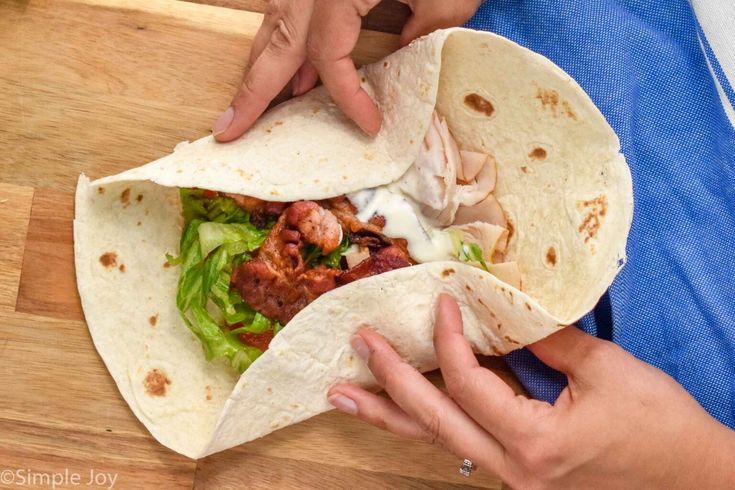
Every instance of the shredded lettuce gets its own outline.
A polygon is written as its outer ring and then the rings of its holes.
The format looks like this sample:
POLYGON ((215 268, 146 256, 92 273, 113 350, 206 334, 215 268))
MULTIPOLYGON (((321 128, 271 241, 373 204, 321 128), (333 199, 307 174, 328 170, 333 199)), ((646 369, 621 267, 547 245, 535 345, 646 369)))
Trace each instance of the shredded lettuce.
POLYGON ((198 231, 202 255, 206 256, 211 252, 220 246, 224 245, 228 253, 233 256, 242 253, 253 251, 260 247, 267 236, 268 230, 260 230, 250 223, 236 223, 228 224, 212 222, 205 222, 200 225, 198 231))
POLYGON ((259 248, 269 233, 269 227, 259 229, 250 222, 248 213, 238 206, 232 199, 220 196, 205 198, 203 191, 195 189, 181 189, 180 193, 185 224, 180 243, 180 254, 177 258, 167 254, 169 264, 181 266, 176 299, 177 306, 186 324, 201 342, 207 360, 225 359, 236 371, 243 372, 262 352, 258 349, 242 342, 237 334, 244 332, 262 333, 272 328, 275 334, 281 329, 281 325, 254 311, 230 285, 232 270, 251 257, 249 253, 259 248), (227 325, 243 325, 231 331, 226 325, 219 325, 210 312, 212 307, 218 310, 227 325))
POLYGON ((340 268, 341 259, 346 250, 351 246, 348 237, 344 236, 342 241, 338 247, 328 254, 324 255, 321 248, 310 244, 305 247, 303 253, 304 262, 307 267, 314 267, 318 265, 323 265, 335 269, 340 268))
POLYGON ((480 246, 475 243, 468 243, 460 240, 458 247, 457 255, 459 260, 463 262, 474 262, 479 264, 485 271, 489 271, 487 264, 484 258, 484 255, 480 246))
POLYGON ((199 189, 180 189, 180 194, 183 211, 184 220, 187 223, 196 218, 206 221, 210 221, 222 223, 249 223, 249 218, 248 213, 237 205, 232 199, 222 196, 217 196, 209 198, 204 197, 204 191, 199 189))

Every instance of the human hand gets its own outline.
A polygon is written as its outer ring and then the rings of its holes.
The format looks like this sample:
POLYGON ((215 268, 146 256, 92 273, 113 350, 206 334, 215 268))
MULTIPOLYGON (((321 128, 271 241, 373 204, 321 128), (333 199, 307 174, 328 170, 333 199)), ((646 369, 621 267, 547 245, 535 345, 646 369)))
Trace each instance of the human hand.
POLYGON ((401 436, 439 444, 461 458, 467 458, 516 488, 731 488, 735 478, 735 434, 711 418, 686 391, 662 371, 640 361, 612 343, 595 338, 571 326, 528 347, 544 363, 566 374, 569 383, 554 405, 517 395, 493 372, 480 366, 463 334, 461 314, 456 302, 447 295, 439 296, 433 341, 448 394, 440 391, 401 358, 379 334, 363 327, 353 338, 353 346, 391 398, 387 399, 353 385, 337 385, 329 391, 329 401, 336 407, 378 427, 401 436))
MULTIPOLYGON (((365 90, 361 88, 358 75, 350 55, 357 42, 360 31, 361 19, 381 0, 270 0, 261 25, 251 47, 248 70, 230 106, 217 120, 213 129, 213 135, 218 142, 232 141, 248 130, 291 78, 294 97, 308 92, 320 78, 339 108, 365 132, 373 136, 380 130, 381 116, 377 107, 365 90)), ((410 6, 413 12, 401 33, 401 43, 406 44, 415 38, 439 28, 460 25, 470 18, 483 0, 402 0, 410 6)))

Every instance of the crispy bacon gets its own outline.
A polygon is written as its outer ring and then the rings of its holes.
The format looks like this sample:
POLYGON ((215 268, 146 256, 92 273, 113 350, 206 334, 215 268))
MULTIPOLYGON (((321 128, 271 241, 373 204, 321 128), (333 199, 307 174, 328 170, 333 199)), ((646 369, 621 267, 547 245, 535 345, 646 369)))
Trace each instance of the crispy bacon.
POLYGON ((340 285, 346 284, 362 278, 383 273, 392 270, 405 267, 412 265, 412 261, 406 252, 396 245, 392 245, 382 249, 364 260, 354 267, 342 273, 337 280, 340 285))
POLYGON ((320 295, 336 287, 335 278, 340 271, 321 266, 311 269, 306 269, 300 250, 303 240, 298 231, 288 227, 288 220, 291 215, 288 209, 280 217, 254 258, 243 264, 233 272, 232 283, 247 303, 264 315, 285 324, 299 311, 320 295))
MULTIPOLYGON (((274 335, 272 330, 267 330, 261 333, 243 332, 238 335, 241 341, 244 343, 257 348, 264 352, 268 347, 274 335)), ((229 327, 233 329, 243 326, 239 323, 229 327)))
MULTIPOLYGON (((274 218, 280 216, 289 205, 291 203, 285 202, 266 201, 256 198, 237 194, 227 193, 221 193, 221 195, 233 199, 238 206, 250 213, 250 219, 253 224, 259 227, 263 227, 268 222, 268 218, 274 218)), ((212 191, 204 191, 207 192, 214 192, 212 191)))
POLYGON ((285 324, 302 309, 319 296, 341 285, 368 276, 413 264, 408 254, 405 240, 394 240, 382 235, 382 223, 361 223, 355 215, 355 209, 347 199, 343 197, 320 202, 302 201, 291 204, 283 211, 264 242, 253 258, 233 271, 232 284, 240 292, 243 299, 257 311, 270 318, 285 324), (344 271, 323 266, 307 267, 300 251, 307 242, 317 246, 327 253, 335 249, 341 241, 343 233, 348 233, 351 242, 369 248, 372 254, 353 268, 344 271))

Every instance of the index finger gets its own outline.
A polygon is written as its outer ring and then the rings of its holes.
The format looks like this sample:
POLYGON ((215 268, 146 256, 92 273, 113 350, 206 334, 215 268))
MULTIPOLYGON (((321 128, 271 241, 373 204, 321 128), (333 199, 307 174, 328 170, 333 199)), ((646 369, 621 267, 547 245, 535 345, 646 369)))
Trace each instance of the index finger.
POLYGON ((314 7, 314 12, 307 43, 307 55, 317 70, 324 85, 339 108, 365 132, 372 136, 377 135, 381 125, 381 116, 377 107, 366 91, 361 87, 359 77, 350 55, 357 42, 360 30, 361 16, 366 14, 380 0, 371 0, 359 2, 362 10, 355 6, 355 2, 347 1, 334 2, 330 0, 316 0, 314 7))
POLYGON ((457 302, 448 294, 441 294, 438 299, 434 335, 434 343, 440 368, 449 394, 460 406, 466 412, 504 445, 509 445, 530 427, 534 426, 534 419, 543 415, 551 406, 543 402, 533 401, 515 394, 513 390, 493 372, 480 366, 469 343, 464 337, 461 313, 457 302))
POLYGON ((414 368, 407 364, 379 334, 367 328, 361 328, 353 338, 353 344, 361 358, 367 356, 367 364, 376 379, 398 406, 418 423, 421 428, 444 447, 460 457, 468 457, 486 469, 497 474, 503 474, 505 459, 505 450, 492 435, 487 432, 414 368), (356 340, 364 343, 367 352, 362 351, 354 344, 356 340))
POLYGON ((305 46, 308 29, 308 15, 287 11, 276 21, 275 26, 265 47, 247 72, 240 87, 231 104, 215 125, 214 138, 221 142, 230 141, 240 136, 249 129, 300 67, 305 58, 305 46))

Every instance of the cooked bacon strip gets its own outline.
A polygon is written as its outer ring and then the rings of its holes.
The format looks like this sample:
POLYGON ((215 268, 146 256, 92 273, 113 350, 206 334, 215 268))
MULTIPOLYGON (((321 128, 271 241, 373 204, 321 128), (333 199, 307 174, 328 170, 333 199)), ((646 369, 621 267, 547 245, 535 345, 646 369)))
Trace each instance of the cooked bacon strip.
POLYGON ((356 216, 356 209, 345 196, 325 200, 322 204, 333 213, 346 233, 351 243, 375 251, 381 248, 391 245, 396 245, 408 254, 407 247, 407 243, 405 239, 393 239, 386 236, 382 233, 385 219, 381 216, 375 216, 366 223, 359 220, 356 216))
POLYGON ((390 246, 382 249, 367 258, 354 267, 342 273, 337 279, 340 285, 346 284, 366 277, 383 273, 392 270, 405 267, 412 265, 412 261, 405 251, 395 245, 390 246))
POLYGON ((243 264, 233 272, 232 283, 247 303, 264 315, 285 324, 299 311, 320 295, 336 286, 335 278, 340 271, 321 266, 307 270, 300 252, 300 243, 290 242, 295 236, 292 232, 300 233, 288 227, 287 220, 289 216, 288 210, 282 214, 253 259, 243 264))
POLYGON ((323 202, 327 209, 312 201, 301 201, 290 205, 281 215, 253 259, 244 263, 233 272, 232 283, 246 302, 263 315, 285 324, 302 309, 319 296, 342 284, 364 277, 413 264, 406 250, 406 240, 392 240, 381 234, 382 228, 376 224, 362 223, 354 215, 354 208, 345 198, 323 202), (347 271, 320 266, 309 268, 304 262, 300 249, 307 243, 321 247, 323 252, 328 253, 335 249, 342 240, 343 227, 348 230, 353 243, 369 242, 374 246, 363 245, 375 252, 347 271))
POLYGON ((261 228, 265 226, 269 218, 275 218, 281 215, 286 208, 291 204, 287 202, 264 201, 260 199, 248 196, 230 193, 219 193, 212 191, 204 191, 207 193, 213 193, 213 195, 207 196, 205 193, 205 197, 214 197, 218 194, 233 199, 237 205, 250 213, 250 221, 255 225, 261 228))

